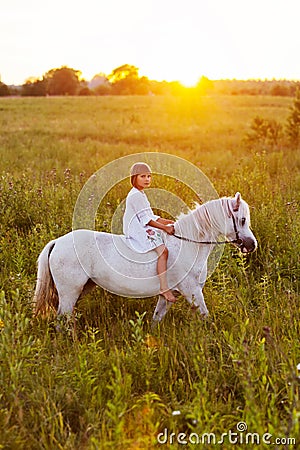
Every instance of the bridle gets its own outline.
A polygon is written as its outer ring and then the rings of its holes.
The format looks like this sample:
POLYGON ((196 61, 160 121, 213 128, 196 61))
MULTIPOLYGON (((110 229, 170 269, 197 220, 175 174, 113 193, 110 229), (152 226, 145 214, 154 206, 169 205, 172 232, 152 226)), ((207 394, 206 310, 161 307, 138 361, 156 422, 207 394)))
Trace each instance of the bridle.
POLYGON ((219 241, 199 241, 195 240, 182 236, 174 234, 173 236, 181 240, 188 242, 200 244, 207 244, 211 245, 218 244, 235 244, 240 248, 244 247, 243 246, 243 242, 241 238, 239 238, 239 233, 236 225, 236 221, 234 216, 235 215, 231 214, 231 219, 232 217, 234 230, 236 237, 237 238, 233 240, 219 241))

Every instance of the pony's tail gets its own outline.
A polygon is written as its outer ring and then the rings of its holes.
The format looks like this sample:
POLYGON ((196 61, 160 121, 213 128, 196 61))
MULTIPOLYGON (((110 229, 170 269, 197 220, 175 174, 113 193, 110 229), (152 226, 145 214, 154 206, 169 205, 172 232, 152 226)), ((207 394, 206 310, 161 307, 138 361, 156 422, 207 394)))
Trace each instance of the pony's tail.
POLYGON ((52 275, 50 271, 49 262, 49 257, 55 245, 55 240, 52 240, 46 245, 39 256, 38 263, 37 282, 34 297, 34 316, 41 315, 45 316, 49 314, 50 311, 54 309, 56 311, 58 307, 58 295, 52 275))

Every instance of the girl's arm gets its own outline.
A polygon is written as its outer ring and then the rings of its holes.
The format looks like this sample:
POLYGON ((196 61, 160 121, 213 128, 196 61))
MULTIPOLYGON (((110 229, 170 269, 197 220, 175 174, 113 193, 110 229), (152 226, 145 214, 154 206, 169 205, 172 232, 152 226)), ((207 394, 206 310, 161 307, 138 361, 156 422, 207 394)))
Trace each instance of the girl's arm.
POLYGON ((163 218, 159 218, 158 217, 157 222, 159 222, 166 225, 170 224, 174 224, 174 221, 172 220, 167 219, 163 218))

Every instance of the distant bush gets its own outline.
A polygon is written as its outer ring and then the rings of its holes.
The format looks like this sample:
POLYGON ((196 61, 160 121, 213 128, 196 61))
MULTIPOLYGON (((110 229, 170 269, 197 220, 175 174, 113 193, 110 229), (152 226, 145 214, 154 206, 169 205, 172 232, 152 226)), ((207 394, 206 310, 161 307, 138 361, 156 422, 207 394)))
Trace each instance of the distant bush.
MULTIPOLYGON (((279 146, 283 142, 283 138, 287 137, 291 146, 297 148, 300 143, 300 89, 298 88, 294 99, 293 104, 290 108, 290 114, 287 119, 285 130, 282 124, 281 124, 274 119, 267 119, 257 116, 252 120, 250 127, 250 131, 247 132, 244 141, 251 146, 262 146, 266 149, 268 147, 272 149, 279 146)), ((287 146, 288 142, 286 142, 287 146)))
POLYGON ((103 83, 98 85, 94 90, 95 94, 100 96, 101 95, 110 95, 112 91, 112 87, 110 83, 106 82, 108 83, 103 83))
POLYGON ((287 86, 284 84, 275 84, 271 89, 270 93, 274 96, 290 96, 291 94, 291 89, 287 86))
POLYGON ((37 79, 33 81, 29 80, 22 86, 21 95, 24 96, 46 96, 47 92, 47 82, 43 77, 42 81, 37 79))
POLYGON ((91 91, 88 87, 84 87, 79 91, 79 95, 82 96, 89 96, 94 95, 93 92, 94 91, 91 91))
POLYGON ((280 140, 283 136, 283 126, 274 119, 265 119, 257 115, 253 120, 250 127, 251 131, 247 133, 245 139, 247 143, 253 145, 258 144, 266 146, 275 147, 279 145, 280 140))

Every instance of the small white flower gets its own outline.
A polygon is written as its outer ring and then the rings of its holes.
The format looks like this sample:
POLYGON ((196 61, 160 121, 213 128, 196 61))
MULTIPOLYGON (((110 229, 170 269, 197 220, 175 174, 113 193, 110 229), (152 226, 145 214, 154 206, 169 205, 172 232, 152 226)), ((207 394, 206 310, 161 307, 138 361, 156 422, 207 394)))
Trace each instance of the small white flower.
POLYGON ((300 371, 300 362, 297 366, 297 370, 300 371))
POLYGON ((177 416, 181 414, 181 411, 180 410, 176 410, 172 412, 172 416, 177 416))

